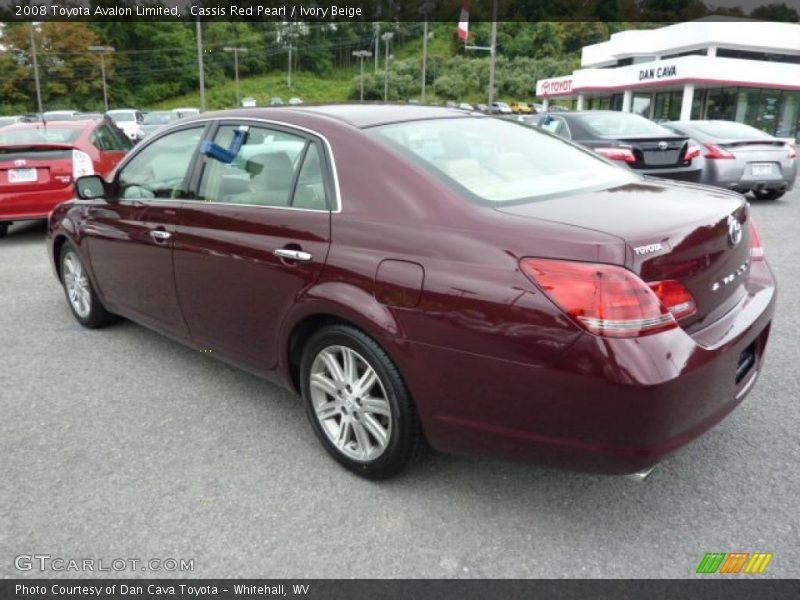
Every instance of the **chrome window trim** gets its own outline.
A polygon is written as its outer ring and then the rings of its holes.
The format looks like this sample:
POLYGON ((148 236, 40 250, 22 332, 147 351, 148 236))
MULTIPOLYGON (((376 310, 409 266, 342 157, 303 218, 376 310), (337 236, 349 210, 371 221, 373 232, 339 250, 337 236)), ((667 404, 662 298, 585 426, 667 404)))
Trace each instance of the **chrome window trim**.
MULTIPOLYGON (((299 208, 290 206, 272 206, 251 204, 222 202, 187 199, 180 199, 181 202, 223 206, 243 206, 266 209, 289 210, 305 212, 340 214, 343 210, 338 172, 334 155, 330 142, 326 137, 318 132, 301 126, 274 120, 249 117, 224 116, 194 119, 190 121, 180 122, 160 132, 158 136, 149 141, 146 145, 140 147, 143 149, 177 129, 190 127, 195 124, 205 124, 224 121, 264 123, 298 131, 315 136, 323 142, 327 150, 327 154, 330 158, 330 162, 333 178, 336 205, 335 209, 322 210, 318 209, 299 208)), ((123 169, 130 160, 142 150, 138 150, 133 156, 126 157, 125 164, 120 165, 119 170, 123 169)))

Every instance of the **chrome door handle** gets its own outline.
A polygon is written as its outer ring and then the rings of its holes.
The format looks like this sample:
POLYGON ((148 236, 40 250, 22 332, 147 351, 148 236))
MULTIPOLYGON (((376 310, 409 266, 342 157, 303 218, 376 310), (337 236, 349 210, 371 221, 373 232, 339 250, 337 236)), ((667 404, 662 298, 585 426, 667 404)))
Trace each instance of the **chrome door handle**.
POLYGON ((311 261, 313 257, 312 254, 304 251, 288 249, 284 248, 274 249, 273 254, 280 258, 296 261, 305 262, 311 261))
POLYGON ((172 234, 169 232, 161 230, 150 230, 150 235, 153 239, 158 240, 166 240, 172 237, 172 234))

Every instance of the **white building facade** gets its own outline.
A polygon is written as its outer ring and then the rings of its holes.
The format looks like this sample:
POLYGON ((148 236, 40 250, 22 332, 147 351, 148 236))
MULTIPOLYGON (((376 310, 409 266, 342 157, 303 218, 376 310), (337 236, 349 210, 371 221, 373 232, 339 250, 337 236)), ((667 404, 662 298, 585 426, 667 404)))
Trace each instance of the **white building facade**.
POLYGON ((782 138, 795 139, 800 135, 800 24, 731 20, 720 21, 700 20, 672 25, 653 30, 631 30, 613 34, 608 41, 584 47, 582 51, 582 68, 566 76, 537 81, 536 94, 545 103, 570 101, 575 109, 611 109, 638 113, 655 120, 722 119, 746 123, 782 138))

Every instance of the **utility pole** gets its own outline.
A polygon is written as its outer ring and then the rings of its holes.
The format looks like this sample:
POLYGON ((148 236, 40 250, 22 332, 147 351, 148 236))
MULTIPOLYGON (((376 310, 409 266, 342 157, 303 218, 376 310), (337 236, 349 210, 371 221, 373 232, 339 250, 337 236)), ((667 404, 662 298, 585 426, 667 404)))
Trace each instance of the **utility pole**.
POLYGON ((422 4, 420 11, 424 16, 423 47, 422 72, 421 79, 421 102, 425 104, 426 92, 426 75, 427 59, 428 33, 428 14, 433 7, 434 9, 434 4, 427 1, 422 4))
POLYGON ((488 94, 488 104, 490 111, 494 101, 495 87, 495 73, 496 55, 497 33, 497 18, 498 4, 497 0, 494 0, 493 3, 490 56, 489 93, 488 94))
POLYGON ((292 55, 293 47, 290 41, 288 48, 288 62, 287 83, 287 87, 291 88, 292 86, 291 80, 292 66, 292 55))
POLYGON ((497 31, 497 17, 498 5, 497 0, 493 0, 491 38, 491 43, 490 47, 469 45, 465 45, 465 50, 489 51, 490 55, 490 65, 488 97, 488 104, 490 112, 494 101, 496 51, 497 31))
POLYGON ((105 55, 112 53, 116 50, 112 47, 108 46, 92 46, 88 47, 89 52, 100 54, 103 91, 104 105, 104 110, 106 113, 109 109, 105 63, 105 55))
POLYGON ((360 62, 360 101, 363 102, 364 100, 364 59, 372 56, 372 52, 363 50, 358 51, 353 51, 352 55, 358 58, 360 62))
POLYGON ((196 22, 197 48, 197 54, 199 78, 200 96, 200 110, 204 112, 206 108, 205 91, 204 66, 203 61, 203 52, 202 29, 201 23, 198 19, 196 22))
POLYGON ((38 64, 36 50, 36 44, 34 34, 34 26, 32 22, 30 24, 30 31, 31 49, 34 72, 35 86, 37 100, 37 104, 39 115, 43 114, 43 109, 38 64))
POLYGON ((379 43, 380 25, 379 21, 374 24, 375 49, 374 54, 375 58, 374 71, 377 75, 378 68, 379 52, 379 43))
POLYGON ((388 102, 389 68, 389 62, 390 58, 389 51, 389 44, 393 36, 393 32, 386 32, 380 37, 384 42, 385 52, 384 75, 384 102, 388 102))
POLYGON ((238 57, 239 53, 246 53, 249 49, 242 47, 225 47, 222 49, 226 52, 233 52, 234 56, 235 78, 236 104, 239 108, 241 104, 240 99, 240 89, 239 80, 238 57))

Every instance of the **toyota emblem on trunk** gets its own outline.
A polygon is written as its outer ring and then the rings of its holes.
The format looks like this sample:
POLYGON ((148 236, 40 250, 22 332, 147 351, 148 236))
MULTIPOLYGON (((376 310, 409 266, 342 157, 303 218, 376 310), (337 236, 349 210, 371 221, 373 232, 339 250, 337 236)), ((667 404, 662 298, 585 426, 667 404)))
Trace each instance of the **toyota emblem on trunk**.
POLYGON ((668 147, 668 142, 664 141, 659 141, 657 145, 659 150, 666 150, 668 147))
POLYGON ((738 245, 741 240, 742 236, 742 229, 741 225, 737 219, 732 215, 728 217, 728 238, 732 246, 738 245))
POLYGON ((14 161, 14 166, 17 167, 21 167, 26 165, 26 160, 24 159, 18 159, 14 161))

